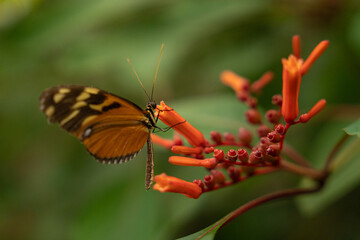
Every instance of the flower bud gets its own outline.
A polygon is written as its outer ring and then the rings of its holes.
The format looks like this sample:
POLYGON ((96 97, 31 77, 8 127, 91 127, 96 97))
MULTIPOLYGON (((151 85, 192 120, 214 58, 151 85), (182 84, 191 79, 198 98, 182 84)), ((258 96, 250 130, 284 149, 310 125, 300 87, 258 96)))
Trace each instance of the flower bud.
POLYGON ((281 113, 279 111, 272 109, 271 109, 266 112, 266 117, 267 121, 273 124, 278 124, 281 118, 281 113))
POLYGON ((258 127, 257 131, 258 135, 260 138, 263 137, 267 136, 267 135, 271 130, 267 125, 263 124, 262 124, 258 127))
POLYGON ((282 97, 279 93, 278 95, 274 95, 272 98, 272 104, 273 104, 280 107, 282 106, 282 97))
POLYGON ((232 149, 230 149, 227 154, 228 159, 233 162, 237 160, 238 156, 238 155, 237 151, 236 151, 232 149))
POLYGON ((196 179, 192 182, 198 185, 203 191, 204 188, 204 184, 201 179, 196 179))
POLYGON ((224 151, 219 149, 214 149, 214 153, 213 155, 216 160, 220 162, 224 160, 225 156, 224 151))
POLYGON ((215 170, 211 170, 211 174, 214 178, 215 185, 216 184, 223 184, 225 181, 225 177, 224 175, 221 171, 217 170, 213 169, 215 170))
POLYGON ((215 183, 214 176, 212 175, 206 175, 203 180, 204 183, 208 189, 212 189, 214 187, 215 183))
POLYGON ((252 124, 260 124, 261 122, 261 116, 259 112, 255 109, 250 109, 246 111, 245 116, 248 122, 252 124))
POLYGON ((246 101, 246 104, 251 108, 256 108, 258 101, 256 98, 249 96, 246 101))
POLYGON ((236 95, 238 100, 242 102, 248 101, 247 100, 249 96, 249 93, 246 91, 240 91, 242 92, 237 92, 236 95))
POLYGON ((267 136, 267 137, 272 143, 276 143, 280 142, 281 138, 281 136, 275 131, 270 132, 267 136))
POLYGON ((249 155, 247 151, 243 149, 239 149, 238 152, 238 157, 241 163, 246 164, 248 163, 249 155))
POLYGON ((255 165, 261 162, 263 158, 263 153, 262 155, 261 151, 258 150, 256 151, 251 152, 250 156, 249 157, 249 163, 253 165, 255 165))
POLYGON ((269 146, 266 151, 267 154, 274 157, 278 156, 280 153, 280 146, 277 144, 273 144, 269 146))
POLYGON ((205 147, 204 150, 205 153, 208 154, 214 152, 214 147, 205 147))
POLYGON ((215 142, 217 144, 221 144, 222 142, 222 137, 220 133, 216 131, 211 131, 210 134, 210 136, 213 142, 215 142))
POLYGON ((240 127, 242 128, 239 128, 238 137, 241 143, 243 143, 245 145, 250 145, 252 140, 252 134, 248 129, 244 128, 240 127))
POLYGON ((175 131, 173 139, 174 145, 180 146, 183 145, 183 141, 179 134, 176 132, 175 131))
POLYGON ((235 138, 233 134, 226 132, 224 134, 224 140, 228 143, 233 143, 235 142, 235 138))
POLYGON ((241 174, 240 168, 233 166, 231 166, 227 169, 228 173, 228 174, 230 178, 233 182, 238 182, 240 179, 240 172, 241 174))
POLYGON ((285 135, 286 131, 286 127, 283 125, 280 124, 276 125, 275 129, 276 133, 277 133, 282 136, 285 135))

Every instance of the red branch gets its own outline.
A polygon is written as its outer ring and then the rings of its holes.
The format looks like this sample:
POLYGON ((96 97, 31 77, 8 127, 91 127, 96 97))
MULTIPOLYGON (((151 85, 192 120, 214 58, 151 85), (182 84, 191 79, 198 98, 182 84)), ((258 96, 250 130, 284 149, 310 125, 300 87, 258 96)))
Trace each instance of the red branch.
POLYGON ((289 189, 284 190, 268 194, 255 199, 243 205, 229 214, 220 221, 210 229, 204 233, 198 238, 196 239, 200 239, 202 238, 208 233, 220 225, 220 228, 224 227, 227 224, 242 214, 255 207, 262 204, 270 201, 287 197, 292 197, 300 195, 313 193, 318 191, 322 189, 323 185, 323 184, 319 183, 318 187, 307 189, 303 189, 299 188, 289 189))

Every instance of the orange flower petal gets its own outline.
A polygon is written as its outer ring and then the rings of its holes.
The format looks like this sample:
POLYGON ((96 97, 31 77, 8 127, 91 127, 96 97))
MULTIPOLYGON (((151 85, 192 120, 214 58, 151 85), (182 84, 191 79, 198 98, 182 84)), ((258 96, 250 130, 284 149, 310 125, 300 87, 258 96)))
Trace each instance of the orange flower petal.
POLYGON ((249 85, 249 80, 234 73, 234 72, 228 70, 221 72, 220 78, 223 84, 224 84, 231 87, 237 93, 247 89, 249 85))
POLYGON ((164 147, 168 149, 172 149, 170 148, 174 145, 174 141, 172 140, 163 138, 155 134, 151 133, 151 138, 153 143, 164 147))
POLYGON ((257 93, 264 87, 269 83, 270 83, 274 76, 274 75, 271 71, 264 73, 258 80, 252 83, 251 87, 251 91, 257 93))
POLYGON ((206 145, 206 141, 203 135, 199 130, 195 128, 188 122, 182 117, 173 109, 168 106, 162 101, 157 107, 157 109, 159 112, 159 119, 164 123, 170 127, 171 127, 180 134, 184 136, 192 146, 202 146, 206 145))
POLYGON ((156 176, 155 175, 154 179, 156 183, 153 188, 155 190, 162 192, 171 192, 184 194, 187 197, 196 199, 201 195, 202 191, 202 189, 197 184, 180 179, 172 176, 168 176, 164 173, 161 174, 156 176))
POLYGON ((312 65, 321 54, 326 50, 329 45, 329 41, 327 40, 323 40, 325 41, 320 42, 314 49, 304 63, 301 69, 301 74, 303 75, 307 73, 312 65))
POLYGON ((173 146, 171 149, 172 152, 176 154, 184 154, 182 155, 189 154, 199 154, 203 152, 203 148, 201 147, 195 147, 179 146, 173 146))
POLYGON ((301 59, 297 59, 294 55, 290 55, 288 59, 282 59, 283 67, 283 100, 281 110, 282 115, 287 123, 292 123, 297 117, 299 113, 298 102, 299 93, 301 81, 301 69, 302 61, 301 59))
POLYGON ((299 119, 300 121, 300 122, 304 123, 308 122, 308 121, 319 113, 326 105, 326 100, 324 99, 322 99, 318 101, 309 112, 301 115, 299 119))
POLYGON ((172 156, 168 159, 171 164, 183 166, 197 166, 209 168, 214 168, 217 164, 218 163, 216 159, 215 158, 201 159, 202 160, 186 157, 176 156, 172 156))
POLYGON ((300 37, 298 35, 294 35, 296 36, 293 36, 292 41, 293 53, 295 57, 299 59, 301 56, 301 46, 300 37))

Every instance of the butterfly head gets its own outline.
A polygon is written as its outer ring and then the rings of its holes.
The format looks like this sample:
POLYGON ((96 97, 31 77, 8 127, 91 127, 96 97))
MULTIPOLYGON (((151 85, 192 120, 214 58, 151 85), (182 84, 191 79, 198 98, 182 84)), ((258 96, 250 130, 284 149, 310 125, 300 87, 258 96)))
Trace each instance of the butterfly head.
POLYGON ((155 101, 152 100, 148 102, 147 106, 152 108, 153 110, 156 109, 157 105, 155 101))

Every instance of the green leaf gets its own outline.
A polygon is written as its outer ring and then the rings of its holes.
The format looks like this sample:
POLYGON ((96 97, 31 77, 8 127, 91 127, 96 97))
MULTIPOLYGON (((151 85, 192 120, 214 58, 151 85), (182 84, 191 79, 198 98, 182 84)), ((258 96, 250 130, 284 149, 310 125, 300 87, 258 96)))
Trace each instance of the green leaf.
POLYGON ((206 240, 210 240, 214 239, 216 234, 219 229, 230 217, 230 215, 226 215, 226 216, 213 224, 197 232, 182 238, 178 239, 179 240, 195 240, 201 239, 206 240))
MULTIPOLYGON (((357 170, 360 169, 360 139, 356 139, 347 145, 333 161, 332 173, 329 177, 323 190, 318 193, 305 196, 301 196, 297 198, 297 202, 300 209, 305 215, 312 216, 318 213, 328 207, 335 202, 340 199, 349 192, 357 187, 360 182, 360 172, 357 170)), ((304 179, 301 183, 302 188, 314 183, 308 179, 304 179)))
POLYGON ((357 120, 357 121, 351 124, 345 128, 344 129, 345 132, 349 135, 358 135, 356 136, 360 137, 360 119, 357 120))

